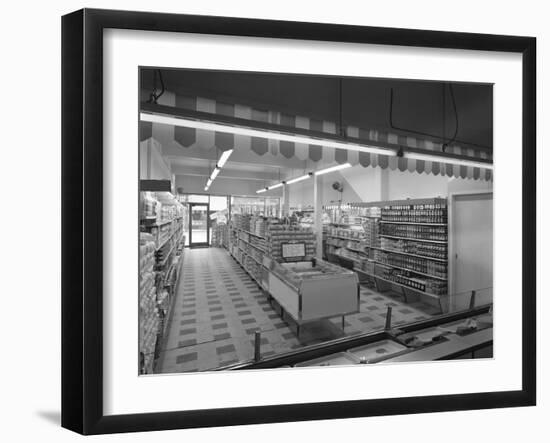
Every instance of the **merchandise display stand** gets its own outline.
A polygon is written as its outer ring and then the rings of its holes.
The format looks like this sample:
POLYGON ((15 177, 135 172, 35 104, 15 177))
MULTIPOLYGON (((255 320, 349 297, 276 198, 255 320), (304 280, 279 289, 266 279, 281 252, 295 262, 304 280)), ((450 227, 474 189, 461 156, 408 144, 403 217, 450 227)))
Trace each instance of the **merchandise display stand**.
POLYGON ((269 295, 275 299, 281 308, 281 316, 285 311, 297 325, 297 333, 299 337, 301 325, 311 322, 329 318, 342 317, 342 330, 345 325, 345 316, 359 312, 360 298, 360 291, 359 282, 355 273, 319 260, 311 261, 302 261, 291 263, 279 263, 273 259, 269 273, 269 295))
POLYGON ((267 222, 257 217, 235 216, 230 227, 230 254, 243 268, 265 293, 271 299, 276 301, 280 308, 280 314, 283 319, 285 311, 297 326, 297 335, 299 335, 301 324, 341 316, 343 320, 346 315, 359 312, 359 286, 356 274, 323 261, 307 259, 315 255, 315 236, 311 228, 294 227, 278 224, 266 225, 267 222), (284 255, 294 248, 300 250, 299 256, 289 258, 284 255))
MULTIPOLYGON (((152 192, 142 181, 142 191, 140 195, 140 243, 141 247, 140 262, 140 327, 140 372, 146 374, 155 372, 155 363, 158 358, 162 344, 167 335, 167 331, 176 291, 185 237, 183 233, 184 206, 177 202, 170 192, 162 191, 152 192)), ((153 181, 147 181, 147 185, 153 183, 152 189, 157 189, 153 181)))
POLYGON ((364 215, 354 218, 361 220, 362 224, 343 224, 333 223, 326 229, 327 257, 339 261, 344 260, 349 262, 356 273, 373 281, 378 291, 383 292, 397 289, 408 303, 411 294, 436 300, 442 313, 445 309, 442 300, 448 296, 448 252, 447 201, 441 198, 430 199, 416 199, 350 204, 351 208, 363 209, 364 215), (373 208, 377 208, 378 212, 373 214, 373 208))

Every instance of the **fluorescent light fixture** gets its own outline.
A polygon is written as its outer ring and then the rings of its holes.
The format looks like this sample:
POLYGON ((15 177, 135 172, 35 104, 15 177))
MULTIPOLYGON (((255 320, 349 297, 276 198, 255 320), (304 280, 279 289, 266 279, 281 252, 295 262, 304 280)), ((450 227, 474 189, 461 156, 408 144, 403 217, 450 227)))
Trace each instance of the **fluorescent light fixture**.
POLYGON ((256 193, 263 193, 267 191, 267 188, 264 188, 257 190, 256 193))
POLYGON ((210 186, 205 186, 204 191, 208 191, 209 187, 210 186))
POLYGON ((307 179, 311 177, 311 174, 307 174, 287 181, 286 182, 287 184, 291 184, 299 182, 307 179))
POLYGON ((295 143, 318 145, 331 148, 336 148, 364 152, 386 155, 395 155, 397 149, 375 147, 367 144, 363 144, 326 139, 310 137, 303 135, 286 134, 269 130, 257 129, 241 126, 233 126, 228 124, 197 120, 181 117, 176 117, 140 112, 140 119, 142 121, 206 130, 222 132, 233 134, 295 143))
POLYGON ((233 151, 233 149, 229 149, 231 150, 224 151, 220 157, 220 158, 218 161, 217 166, 218 168, 222 168, 225 164, 232 153, 233 151))
POLYGON ((475 160, 461 159, 451 158, 435 155, 413 152, 404 152, 403 157, 410 159, 430 161, 433 162, 444 163, 463 166, 477 167, 487 169, 493 169, 494 165, 491 163, 483 162, 479 162, 475 160))
POLYGON ((322 175, 335 171, 341 170, 352 166, 351 165, 350 163, 345 163, 343 164, 337 165, 335 166, 320 170, 314 172, 315 175, 322 175))
POLYGON ((213 181, 214 181, 214 180, 217 176, 219 174, 220 170, 217 166, 212 172, 211 177, 210 175, 210 180, 213 181))
POLYGON ((275 189, 283 186, 284 184, 284 182, 279 182, 281 183, 278 183, 274 185, 272 185, 266 188, 269 190, 275 189))
MULTIPOLYGON (((341 149, 392 156, 398 155, 399 147, 382 147, 374 146, 362 141, 355 141, 336 140, 329 138, 318 137, 279 132, 275 129, 268 129, 256 128, 243 125, 233 125, 228 123, 212 121, 207 119, 198 119, 161 114, 157 114, 152 111, 140 112, 140 120, 148 122, 213 131, 223 132, 238 135, 303 144, 318 145, 330 148, 341 149)), ((423 160, 489 169, 493 169, 493 164, 488 162, 482 162, 449 156, 414 152, 410 152, 405 147, 404 158, 423 160)), ((223 166, 233 150, 225 151, 219 159, 218 167, 223 166)), ((328 169, 315 172, 316 175, 321 175, 332 171, 349 167, 349 164, 344 164, 348 166, 341 165, 336 169, 328 169)))
POLYGON ((209 178, 207 181, 206 187, 210 187, 211 183, 212 185, 212 180, 209 178))

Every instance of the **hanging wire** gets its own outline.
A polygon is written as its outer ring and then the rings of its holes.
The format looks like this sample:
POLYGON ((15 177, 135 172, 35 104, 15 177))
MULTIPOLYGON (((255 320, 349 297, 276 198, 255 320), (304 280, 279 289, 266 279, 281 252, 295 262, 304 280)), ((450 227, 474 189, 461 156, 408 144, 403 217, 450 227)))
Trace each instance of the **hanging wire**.
POLYGON ((153 89, 151 93, 150 94, 148 102, 151 103, 157 104, 158 103, 158 99, 164 94, 165 90, 165 86, 162 74, 162 72, 160 69, 156 69, 153 73, 153 89), (157 75, 158 77, 161 85, 161 89, 160 93, 157 94, 157 75))
POLYGON ((457 111, 455 98, 453 90, 452 84, 449 84, 449 89, 452 101, 453 108, 455 117, 455 131, 453 136, 451 140, 447 142, 442 144, 442 151, 445 152, 448 146, 455 141, 458 133, 459 127, 459 123, 457 111))
POLYGON ((343 125, 343 80, 340 76, 339 81, 339 130, 340 134, 342 137, 346 137, 346 132, 343 125))
POLYGON ((442 148, 444 152, 450 143, 457 142, 492 151, 492 147, 489 146, 457 139, 458 131, 458 116, 454 92, 451 84, 448 84, 452 101, 453 109, 455 116, 455 131, 454 135, 451 139, 447 139, 446 137, 434 134, 401 127, 394 125, 393 120, 393 106, 394 88, 390 88, 389 120, 389 124, 390 128, 396 130, 430 137, 442 141, 442 148))

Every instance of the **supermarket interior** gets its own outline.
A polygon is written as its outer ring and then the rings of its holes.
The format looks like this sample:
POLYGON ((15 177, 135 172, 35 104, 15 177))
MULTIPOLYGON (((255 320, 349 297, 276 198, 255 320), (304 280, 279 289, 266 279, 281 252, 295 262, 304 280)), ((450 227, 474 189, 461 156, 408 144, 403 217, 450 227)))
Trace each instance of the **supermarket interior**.
POLYGON ((205 371, 367 364, 492 357, 493 333, 493 88, 488 84, 172 69, 140 68, 139 157, 139 374, 154 374, 205 371))

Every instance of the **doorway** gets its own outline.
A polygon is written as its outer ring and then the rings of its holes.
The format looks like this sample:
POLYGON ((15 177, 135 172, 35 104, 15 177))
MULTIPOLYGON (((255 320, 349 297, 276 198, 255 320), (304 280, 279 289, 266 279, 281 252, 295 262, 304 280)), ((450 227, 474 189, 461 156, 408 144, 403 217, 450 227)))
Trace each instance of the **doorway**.
POLYGON ((450 248, 449 252, 450 264, 450 294, 452 294, 451 309, 456 311, 467 308, 469 304, 471 291, 476 291, 475 301, 477 305, 493 302, 493 192, 482 192, 480 193, 454 194, 450 195, 450 248))
POLYGON ((208 247, 210 242, 210 232, 209 227, 210 224, 209 203, 189 203, 189 247, 208 247))

